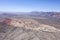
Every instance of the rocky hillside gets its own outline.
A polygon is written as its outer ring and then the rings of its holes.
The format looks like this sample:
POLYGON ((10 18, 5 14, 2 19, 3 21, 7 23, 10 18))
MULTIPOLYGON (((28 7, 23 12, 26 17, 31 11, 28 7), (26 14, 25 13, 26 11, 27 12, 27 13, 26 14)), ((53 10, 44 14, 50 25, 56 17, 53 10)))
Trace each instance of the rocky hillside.
POLYGON ((2 22, 0 22, 0 40, 60 40, 60 31, 57 29, 55 27, 43 24, 41 24, 35 20, 31 19, 6 19, 2 22))
POLYGON ((16 27, 23 27, 27 29, 38 30, 46 31, 50 32, 51 30, 51 32, 60 31, 59 29, 57 29, 53 26, 48 25, 39 23, 38 21, 31 19, 27 19, 21 18, 19 19, 5 19, 3 22, 8 25, 16 27))

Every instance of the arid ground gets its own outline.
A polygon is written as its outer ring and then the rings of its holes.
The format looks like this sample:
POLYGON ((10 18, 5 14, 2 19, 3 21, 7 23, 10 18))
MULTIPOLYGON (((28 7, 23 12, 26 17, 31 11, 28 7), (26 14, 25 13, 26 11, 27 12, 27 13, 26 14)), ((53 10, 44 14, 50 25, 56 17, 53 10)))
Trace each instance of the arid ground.
POLYGON ((4 13, 0 14, 0 40, 60 40, 60 13, 58 12, 40 12, 42 13, 38 12, 31 12, 29 13, 19 13, 21 14, 17 13, 17 14, 12 13, 8 14, 10 13, 4 13))

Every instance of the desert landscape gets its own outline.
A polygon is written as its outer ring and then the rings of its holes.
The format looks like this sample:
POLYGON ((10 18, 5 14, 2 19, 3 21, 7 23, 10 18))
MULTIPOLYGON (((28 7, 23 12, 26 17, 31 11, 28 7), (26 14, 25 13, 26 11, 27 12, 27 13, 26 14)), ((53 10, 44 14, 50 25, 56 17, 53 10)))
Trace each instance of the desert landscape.
POLYGON ((0 16, 0 40, 60 40, 60 35, 59 35, 60 34, 60 12, 27 12, 27 13, 24 13, 23 12, 19 14, 10 13, 9 15, 8 13, 5 12, 1 12, 1 14, 0 15, 2 15, 0 16), (23 14, 22 13, 23 13, 23 14))
POLYGON ((60 0, 0 0, 0 40, 60 40, 60 0))

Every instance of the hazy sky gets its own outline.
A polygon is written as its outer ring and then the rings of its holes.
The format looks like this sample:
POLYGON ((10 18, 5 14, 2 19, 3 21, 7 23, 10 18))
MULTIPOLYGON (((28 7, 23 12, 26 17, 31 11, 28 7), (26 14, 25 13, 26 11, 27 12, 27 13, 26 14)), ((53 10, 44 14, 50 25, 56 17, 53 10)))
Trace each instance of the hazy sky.
POLYGON ((24 12, 37 11, 60 11, 60 0, 0 0, 0 11, 15 12, 24 12))

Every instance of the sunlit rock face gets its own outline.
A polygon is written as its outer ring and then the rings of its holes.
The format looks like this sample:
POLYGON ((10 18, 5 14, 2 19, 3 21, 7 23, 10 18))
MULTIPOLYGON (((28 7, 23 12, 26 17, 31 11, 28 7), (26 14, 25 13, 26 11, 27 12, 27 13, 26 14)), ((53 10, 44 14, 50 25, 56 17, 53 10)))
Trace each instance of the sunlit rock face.
POLYGON ((26 19, 20 18, 22 19, 4 19, 6 20, 2 21, 8 25, 15 27, 24 27, 26 29, 36 30, 39 31, 37 30, 44 31, 53 32, 60 31, 60 30, 55 28, 55 27, 43 24, 41 24, 37 21, 32 19, 26 19))

